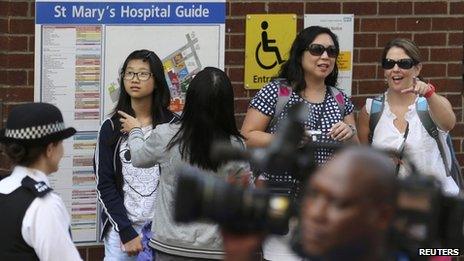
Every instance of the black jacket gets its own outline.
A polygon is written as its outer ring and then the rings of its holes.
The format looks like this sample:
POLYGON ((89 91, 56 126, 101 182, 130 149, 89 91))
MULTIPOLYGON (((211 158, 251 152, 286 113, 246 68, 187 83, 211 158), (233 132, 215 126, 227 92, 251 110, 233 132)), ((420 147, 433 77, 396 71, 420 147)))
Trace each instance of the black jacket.
MULTIPOLYGON (((119 122, 119 117, 115 116, 105 120, 102 125, 99 132, 95 151, 94 164, 94 171, 96 175, 97 191, 97 196, 102 208, 101 219, 102 224, 100 234, 100 239, 102 240, 111 224, 119 234, 122 242, 124 244, 135 238, 138 235, 127 215, 126 209, 124 205, 122 165, 119 155, 120 144, 124 136, 120 133, 121 126, 119 122)), ((158 124, 160 124, 178 120, 174 113, 158 124)))

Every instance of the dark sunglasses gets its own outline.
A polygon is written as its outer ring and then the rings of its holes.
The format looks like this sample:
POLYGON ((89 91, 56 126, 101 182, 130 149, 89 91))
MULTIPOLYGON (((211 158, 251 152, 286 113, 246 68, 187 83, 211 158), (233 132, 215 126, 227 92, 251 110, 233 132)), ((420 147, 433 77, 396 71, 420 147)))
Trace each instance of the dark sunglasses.
POLYGON ((332 45, 325 47, 323 45, 319 44, 311 44, 305 49, 308 50, 312 55, 316 56, 320 56, 326 51, 328 56, 332 58, 336 58, 337 57, 339 53, 339 49, 336 47, 332 45))
POLYGON ((412 59, 408 59, 410 58, 406 59, 401 59, 397 61, 390 59, 383 59, 382 64, 382 68, 385 69, 391 69, 397 64, 399 68, 404 69, 410 69, 415 65, 419 63, 417 62, 412 59))

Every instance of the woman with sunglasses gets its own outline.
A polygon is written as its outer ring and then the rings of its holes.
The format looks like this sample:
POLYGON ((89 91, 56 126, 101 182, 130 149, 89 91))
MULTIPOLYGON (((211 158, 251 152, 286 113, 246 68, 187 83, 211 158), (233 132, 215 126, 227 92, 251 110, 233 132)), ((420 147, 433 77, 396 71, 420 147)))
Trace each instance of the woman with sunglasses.
POLYGON ((124 111, 133 116, 141 123, 141 130, 144 136, 148 137, 156 125, 170 122, 175 119, 173 113, 169 111, 170 95, 161 60, 152 50, 136 50, 127 57, 120 72, 120 92, 119 99, 111 116, 103 122, 99 132, 95 156, 95 168, 98 198, 103 207, 101 218, 102 225, 101 238, 105 244, 105 260, 136 260, 136 256, 142 249, 142 243, 140 233, 144 225, 152 220, 154 213, 154 206, 158 189, 160 172, 158 164, 144 170, 133 166, 128 143, 128 133, 121 133, 120 117, 117 111, 124 111))
MULTIPOLYGON (((409 158, 418 168, 421 172, 435 175, 442 182, 444 191, 454 194, 458 194, 459 190, 452 178, 445 175, 446 171, 436 142, 427 132, 421 122, 415 106, 418 97, 426 98, 431 117, 437 126, 441 135, 445 134, 453 128, 456 122, 456 118, 449 101, 436 93, 436 87, 430 83, 425 82, 419 77, 422 67, 419 49, 413 41, 398 38, 391 41, 385 46, 382 56, 382 66, 387 87, 387 91, 376 100, 382 100, 383 108, 373 133, 370 133, 370 117, 373 99, 367 99, 366 104, 362 109, 359 116, 359 138, 362 143, 386 149, 397 150, 400 155, 407 154, 409 158)), ((400 177, 405 174, 405 169, 398 164, 400 177)))
MULTIPOLYGON (((278 79, 272 81, 261 89, 251 101, 242 128, 242 134, 246 137, 247 147, 266 147, 271 143, 280 122, 288 116, 289 108, 298 103, 302 103, 308 107, 308 113, 303 123, 307 130, 319 133, 317 139, 321 141, 341 142, 352 141, 357 141, 354 117, 352 113, 354 106, 348 97, 333 86, 337 85, 338 70, 336 62, 339 54, 339 44, 336 36, 330 29, 318 26, 311 26, 300 32, 292 44, 289 58, 282 66, 278 79), (280 112, 276 110, 283 84, 291 87, 288 101, 280 112)), ((287 242, 289 235, 282 237, 269 237, 263 247, 264 259, 269 260, 294 260, 298 258, 292 254, 287 242)), ((267 172, 254 173, 273 190, 273 187, 287 186, 293 191, 297 191, 299 186, 297 180, 293 179, 290 173, 271 173, 267 172)), ((329 149, 317 149, 315 153, 315 160, 317 164, 322 164, 331 158, 333 151, 329 149)))

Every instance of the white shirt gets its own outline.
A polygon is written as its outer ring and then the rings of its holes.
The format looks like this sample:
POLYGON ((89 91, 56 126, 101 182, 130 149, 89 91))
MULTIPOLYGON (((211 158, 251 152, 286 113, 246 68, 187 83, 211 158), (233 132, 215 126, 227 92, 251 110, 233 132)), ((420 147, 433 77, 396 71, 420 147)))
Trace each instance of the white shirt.
POLYGON ((265 260, 276 261, 301 261, 304 259, 297 255, 291 248, 291 239, 293 236, 293 232, 297 223, 291 221, 290 219, 289 226, 289 232, 285 235, 270 235, 266 237, 266 239, 262 245, 263 253, 263 257, 265 260))
MULTIPOLYGON (((442 184, 442 191, 448 194, 455 195, 459 194, 459 188, 451 177, 447 177, 444 165, 436 141, 431 137, 423 126, 416 111, 415 102, 408 107, 408 111, 405 114, 405 119, 409 124, 409 132, 405 141, 404 154, 409 156, 409 158, 415 165, 422 174, 431 175, 437 178, 442 184)), ((385 100, 384 110, 374 131, 372 142, 372 146, 384 149, 399 150, 404 140, 404 133, 400 133, 393 123, 397 116, 391 112, 386 95, 385 100)), ((366 99, 366 110, 369 115, 372 103, 372 99, 366 99)), ((406 171, 402 166, 399 172, 399 176, 406 176, 406 171)), ((439 129, 439 134, 445 136, 447 133, 439 129)))
MULTIPOLYGON (((122 173, 124 180, 123 184, 124 202, 129 220, 134 224, 142 226, 148 221, 152 220, 154 216, 156 195, 160 177, 159 164, 149 168, 137 168, 132 165, 130 150, 127 140, 123 139, 121 143, 119 152, 122 165, 122 173)), ((145 139, 148 139, 152 131, 152 126, 151 125, 141 128, 145 139)))
POLYGON ((300 257, 291 249, 290 242, 291 238, 290 233, 282 236, 278 235, 269 235, 264 242, 262 246, 263 250, 263 256, 265 260, 276 261, 300 261, 304 259, 300 257))
MULTIPOLYGON (((70 217, 63 202, 59 196, 53 192, 50 192, 43 197, 38 197, 34 199, 26 211, 23 219, 21 231, 23 238, 28 245, 32 247, 40 260, 53 261, 82 260, 77 250, 72 241, 69 233, 70 221, 70 217)), ((14 170, 11 175, 3 179, 0 183, 0 194, 9 194, 21 186, 21 182, 26 175, 37 181, 43 181, 50 186, 47 176, 42 172, 38 170, 17 166, 14 170)))

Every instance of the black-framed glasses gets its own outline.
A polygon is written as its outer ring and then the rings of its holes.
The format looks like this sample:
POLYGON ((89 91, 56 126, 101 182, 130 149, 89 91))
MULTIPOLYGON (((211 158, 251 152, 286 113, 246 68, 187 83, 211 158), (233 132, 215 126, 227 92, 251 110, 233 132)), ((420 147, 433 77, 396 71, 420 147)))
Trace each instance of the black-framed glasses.
POLYGON ((320 44, 311 44, 305 49, 308 50, 312 55, 316 56, 320 56, 326 51, 328 56, 332 58, 336 58, 337 57, 339 53, 339 49, 336 46, 332 45, 326 47, 320 44))
POLYGON ((391 69, 397 64, 399 68, 404 69, 410 69, 415 65, 419 63, 414 60, 409 58, 405 59, 401 59, 396 61, 391 59, 383 59, 382 62, 382 68, 385 69, 391 69))
POLYGON ((136 76, 141 81, 147 81, 152 75, 152 73, 148 72, 137 72, 127 71, 123 73, 123 76, 124 80, 131 80, 136 76))

